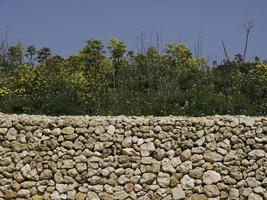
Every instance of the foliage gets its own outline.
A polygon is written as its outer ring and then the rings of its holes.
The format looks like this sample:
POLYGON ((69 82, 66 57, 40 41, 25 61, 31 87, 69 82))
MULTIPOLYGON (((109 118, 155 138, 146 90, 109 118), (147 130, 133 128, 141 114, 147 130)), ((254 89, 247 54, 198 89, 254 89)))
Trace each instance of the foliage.
POLYGON ((116 38, 111 38, 106 49, 100 40, 89 40, 79 53, 65 58, 52 54, 49 48, 38 49, 32 45, 26 48, 19 44, 8 47, 7 58, 3 59, 4 55, 0 55, 0 111, 12 113, 27 113, 57 115, 61 114, 118 115, 191 115, 195 116, 221 114, 244 115, 267 115, 267 65, 258 58, 250 62, 245 62, 243 58, 238 56, 233 60, 228 60, 219 66, 211 68, 207 67, 205 58, 194 58, 186 45, 173 43, 167 44, 164 53, 159 53, 155 47, 149 47, 144 53, 138 53, 131 51, 127 52, 127 46, 116 38))

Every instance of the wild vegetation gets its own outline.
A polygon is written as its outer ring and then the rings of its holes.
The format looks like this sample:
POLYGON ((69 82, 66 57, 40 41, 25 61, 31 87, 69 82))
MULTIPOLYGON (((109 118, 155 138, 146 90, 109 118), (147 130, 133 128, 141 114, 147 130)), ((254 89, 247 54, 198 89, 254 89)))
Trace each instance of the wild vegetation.
POLYGON ((207 66, 205 58, 201 57, 193 57, 189 48, 182 44, 175 43, 166 45, 164 51, 160 53, 156 47, 150 47, 142 52, 128 51, 126 45, 113 37, 106 48, 100 40, 89 40, 77 55, 72 55, 66 58, 56 55, 52 55, 49 48, 38 49, 33 46, 24 47, 20 44, 6 48, 2 44, 0 56, 0 112, 13 113, 45 114, 52 115, 66 114, 77 115, 159 115, 190 115, 195 116, 221 114, 267 115, 267 64, 258 58, 252 61, 246 61, 241 55, 237 55, 234 60, 226 59, 220 64, 212 67, 207 66))

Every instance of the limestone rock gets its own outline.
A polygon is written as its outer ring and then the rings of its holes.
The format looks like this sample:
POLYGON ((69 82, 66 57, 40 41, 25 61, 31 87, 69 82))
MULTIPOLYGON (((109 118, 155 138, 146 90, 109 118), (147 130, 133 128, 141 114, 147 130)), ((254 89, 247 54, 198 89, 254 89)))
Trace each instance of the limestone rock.
POLYGON ((13 190, 10 189, 6 191, 5 190, 4 195, 5 199, 16 199, 17 195, 17 193, 13 190))
POLYGON ((122 185, 123 185, 129 182, 129 178, 127 177, 123 174, 124 175, 121 175, 118 179, 118 183, 122 185))
POLYGON ((71 149, 75 146, 74 145, 71 141, 65 141, 61 143, 61 147, 62 146, 67 149, 71 149))
POLYGON ((159 172, 158 176, 157 177, 157 181, 159 186, 165 188, 169 186, 170 182, 170 175, 166 173, 159 172))
POLYGON ((25 198, 29 198, 30 196, 30 191, 25 189, 21 189, 17 192, 17 196, 20 197, 25 198))
POLYGON ((170 187, 172 187, 172 188, 177 186, 178 185, 181 178, 182 178, 182 174, 180 173, 179 173, 172 175, 170 178, 170 187))
POLYGON ((166 153, 164 149, 158 148, 154 151, 153 157, 158 160, 160 161, 165 157, 166 153))
POLYGON ((8 129, 6 128, 1 128, 0 126, 0 135, 5 135, 8 129))
POLYGON ((63 169, 69 169, 74 168, 75 164, 75 162, 73 160, 69 159, 67 160, 63 160, 63 164, 62 162, 63 165, 60 167, 63 169))
POLYGON ((21 172, 16 172, 15 171, 14 176, 15 181, 19 183, 23 181, 25 176, 23 176, 21 172))
POLYGON ((262 194, 267 190, 265 189, 260 186, 257 187, 253 189, 255 193, 260 194, 262 194))
POLYGON ((156 177, 156 175, 152 173, 144 173, 141 178, 140 181, 140 183, 152 184, 156 177))
POLYGON ((87 164, 85 163, 77 163, 76 166, 77 171, 80 173, 81 173, 86 170, 87 170, 87 164))
POLYGON ((119 191, 118 191, 114 193, 114 199, 117 200, 123 200, 127 198, 128 197, 128 193, 127 193, 123 190, 119 191))
POLYGON ((248 156, 252 159, 256 160, 257 159, 263 158, 265 155, 265 151, 264 150, 257 149, 250 151, 248 154, 248 156))
POLYGON ((166 158, 164 158, 161 163, 162 165, 162 170, 165 172, 172 174, 174 174, 176 171, 172 164, 170 159, 166 158))
POLYGON ((36 185, 36 182, 32 181, 26 181, 22 182, 20 186, 21 186, 21 188, 25 189, 30 188, 36 185))
POLYGON ((27 164, 21 168, 21 174, 25 177, 27 177, 29 173, 31 170, 31 168, 29 164, 27 164))
POLYGON ((215 171, 211 170, 206 171, 203 175, 203 183, 207 184, 208 185, 215 183, 216 183, 221 180, 221 175, 215 171))
POLYGON ((101 171, 101 174, 105 177, 109 176, 114 170, 114 168, 112 167, 108 167, 104 169, 101 171))
POLYGON ((251 193, 248 198, 248 200, 263 200, 263 199, 260 195, 253 193, 251 193))
POLYGON ((173 166, 175 168, 183 162, 181 161, 180 157, 175 157, 171 159, 171 163, 173 166))
POLYGON ((115 127, 113 125, 109 125, 107 129, 107 133, 111 135, 113 135, 115 131, 115 127))
POLYGON ((68 185, 66 184, 56 184, 56 188, 57 190, 60 194, 63 193, 67 192, 68 190, 68 185))
POLYGON ((68 134, 63 136, 65 140, 73 141, 79 136, 76 134, 68 134))
POLYGON ((239 199, 239 190, 235 188, 231 188, 229 192, 229 194, 228 199, 231 200, 239 199))
POLYGON ((207 197, 216 197, 220 195, 220 192, 217 186, 215 185, 207 185, 205 186, 204 187, 204 192, 207 197))
POLYGON ((177 171, 183 173, 184 174, 188 173, 188 171, 192 169, 192 161, 186 161, 184 162, 177 167, 177 171))
POLYGON ((62 174, 61 175, 60 171, 57 171, 54 175, 54 179, 56 183, 63 183, 64 180, 62 174))
POLYGON ((71 168, 73 169, 69 169, 67 173, 68 173, 68 175, 74 178, 76 178, 76 177, 78 174, 77 170, 75 169, 77 168, 71 168))
POLYGON ((105 131, 103 127, 102 126, 98 126, 97 128, 96 126, 95 133, 98 135, 103 134, 105 131))
POLYGON ((259 186, 260 184, 260 182, 255 179, 257 178, 253 177, 248 177, 246 180, 247 183, 249 187, 253 188, 259 186))
POLYGON ((158 133, 161 131, 162 131, 162 130, 161 126, 157 125, 158 126, 155 126, 154 130, 157 134, 158 133))
POLYGON ((155 146, 154 143, 150 142, 149 143, 145 143, 140 146, 141 157, 142 156, 148 156, 155 150, 155 146))
POLYGON ((121 151, 122 154, 124 155, 135 156, 140 155, 139 152, 136 151, 132 148, 123 148, 121 151))
POLYGON ((127 137, 123 140, 122 145, 122 147, 126 148, 130 148, 132 145, 132 137, 127 137))
POLYGON ((127 183, 124 187, 125 191, 129 193, 133 191, 134 187, 133 183, 127 183))
POLYGON ((12 162, 12 161, 11 157, 5 157, 1 159, 0 162, 0 166, 7 166, 11 164, 12 162))
POLYGON ((16 141, 12 141, 11 145, 13 150, 17 152, 21 152, 27 150, 28 149, 27 144, 23 144, 16 141))
POLYGON ((58 136, 62 133, 61 132, 60 128, 56 128, 52 130, 51 133, 51 134, 55 136, 58 136))
POLYGON ((172 196, 173 200, 178 200, 186 198, 185 197, 185 192, 183 190, 181 185, 178 185, 178 186, 172 189, 172 196))
POLYGON ((112 136, 111 135, 107 133, 104 133, 99 136, 100 140, 100 141, 104 142, 111 141, 112 140, 112 136))
MULTIPOLYGON (((69 126, 64 128, 61 130, 62 135, 63 134, 74 134, 75 129, 73 127, 69 126)), ((52 132, 53 132, 53 131, 52 130, 52 132)))
POLYGON ((54 191, 51 195, 50 194, 51 200, 60 200, 60 195, 58 191, 54 191))
POLYGON ((47 169, 43 170, 43 171, 40 175, 40 180, 48 180, 53 178, 53 174, 51 170, 47 169))
POLYGON ((190 160, 192 155, 191 154, 191 150, 189 149, 187 149, 181 153, 181 160, 183 161, 190 160))
POLYGON ((232 185, 236 184, 237 181, 233 178, 227 175, 228 176, 225 176, 222 178, 224 183, 228 185, 232 185))
POLYGON ((251 127, 255 124, 255 120, 253 118, 249 117, 241 117, 240 120, 240 124, 243 124, 249 127, 251 127))
POLYGON ((203 161, 203 156, 198 154, 194 154, 191 158, 191 160, 193 163, 200 162, 202 159, 203 161))
POLYGON ((24 144, 27 142, 26 136, 22 134, 19 134, 17 137, 17 141, 24 144))
POLYGON ((81 192, 79 192, 75 194, 75 200, 85 200, 86 196, 87 195, 81 192))
POLYGON ((94 150, 97 151, 102 151, 106 148, 105 147, 103 142, 96 142, 94 146, 94 150))
POLYGON ((200 167, 197 167, 189 171, 189 176, 195 179, 200 179, 202 177, 204 170, 204 169, 200 167))
POLYGON ((204 153, 204 157, 206 161, 210 162, 214 162, 221 161, 223 160, 223 156, 213 151, 208 150, 204 153))
POLYGON ((100 200, 100 199, 97 194, 97 193, 91 191, 87 193, 87 198, 91 200, 100 200))
POLYGON ((230 176, 237 180, 242 180, 243 176, 242 172, 238 171, 230 171, 230 176))
POLYGON ((11 128, 7 131, 6 135, 6 139, 10 141, 16 140, 17 136, 17 132, 18 133, 16 129, 15 128, 11 128))
POLYGON ((224 161, 228 162, 236 159, 236 151, 232 150, 231 150, 225 155, 224 160, 224 161))
POLYGON ((181 185, 183 189, 188 190, 194 188, 195 184, 195 180, 191 178, 187 175, 184 175, 182 179, 181 180, 181 185))

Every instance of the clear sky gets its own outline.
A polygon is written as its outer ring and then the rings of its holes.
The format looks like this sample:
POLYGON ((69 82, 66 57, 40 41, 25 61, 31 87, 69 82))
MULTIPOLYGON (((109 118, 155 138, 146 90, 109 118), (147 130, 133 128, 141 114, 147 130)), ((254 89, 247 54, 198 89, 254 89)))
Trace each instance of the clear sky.
POLYGON ((65 56, 77 53, 87 40, 92 38, 99 39, 106 43, 110 37, 116 37, 123 41, 132 49, 137 49, 137 41, 136 37, 140 31, 144 32, 149 41, 155 42, 155 32, 162 32, 164 41, 181 41, 186 44, 192 49, 197 42, 199 36, 203 36, 203 52, 204 56, 214 59, 220 59, 223 55, 221 40, 224 40, 230 56, 233 56, 238 53, 243 51, 245 38, 245 30, 242 23, 252 20, 254 25, 248 47, 248 57, 252 58, 257 55, 263 58, 267 58, 267 0, 151 0, 42 0, 0 0, 0 40, 4 40, 5 36, 6 28, 8 28, 8 41, 13 44, 20 40, 23 44, 28 45, 32 44, 38 47, 50 47, 53 53, 65 56))

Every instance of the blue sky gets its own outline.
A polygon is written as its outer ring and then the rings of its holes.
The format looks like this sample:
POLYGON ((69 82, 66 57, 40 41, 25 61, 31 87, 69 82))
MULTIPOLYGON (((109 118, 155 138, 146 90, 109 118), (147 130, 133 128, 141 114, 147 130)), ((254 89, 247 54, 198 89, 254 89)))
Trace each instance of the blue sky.
POLYGON ((192 49, 197 42, 199 36, 203 36, 203 55, 211 59, 220 59, 223 55, 221 40, 224 40, 230 56, 233 56, 238 53, 243 51, 244 46, 245 34, 243 23, 252 20, 254 25, 248 48, 248 57, 252 58, 257 55, 263 58, 267 58, 267 0, 261 0, 179 0, 84 0, 0 0, 0 41, 5 38, 6 29, 8 26, 8 35, 9 41, 12 45, 20 40, 23 44, 28 45, 32 44, 38 47, 48 46, 55 54, 59 54, 65 56, 77 53, 83 46, 86 40, 93 38, 102 40, 105 44, 110 37, 116 37, 125 42, 130 49, 137 49, 137 41, 136 37, 140 31, 144 32, 147 39, 155 43, 155 32, 162 32, 164 42, 173 41, 181 41, 186 44, 192 49))

